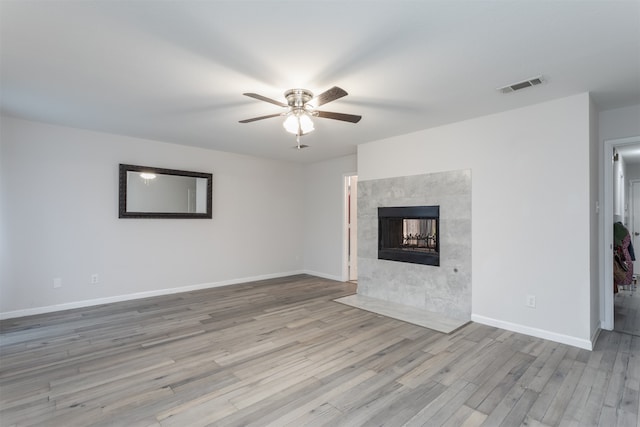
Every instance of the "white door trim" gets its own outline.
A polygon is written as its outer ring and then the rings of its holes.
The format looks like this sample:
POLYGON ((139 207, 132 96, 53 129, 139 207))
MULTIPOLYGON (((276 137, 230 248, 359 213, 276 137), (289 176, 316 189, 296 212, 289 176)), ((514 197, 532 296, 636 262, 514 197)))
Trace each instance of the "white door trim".
POLYGON ((600 310, 601 328, 607 330, 613 330, 614 324, 613 276, 613 154, 613 148, 627 145, 640 143, 640 136, 626 138, 605 140, 603 146, 602 158, 603 164, 603 196, 602 207, 603 209, 601 226, 603 239, 600 245, 601 272, 600 303, 600 310))
POLYGON ((352 176, 357 176, 357 172, 352 172, 348 173, 343 173, 343 203, 342 240, 343 244, 342 251, 342 269, 341 280, 346 283, 349 279, 349 252, 348 245, 349 239, 348 216, 349 211, 348 198, 348 179, 352 176))
MULTIPOLYGON (((633 191, 640 186, 640 179, 633 179, 629 181, 629 195, 628 199, 629 211, 629 230, 631 234, 631 241, 634 247, 639 246, 635 244, 635 233, 640 231, 640 229, 636 229, 635 225, 637 217, 638 216, 640 220, 640 210, 636 211, 635 206, 637 201, 634 196, 635 192, 633 191)), ((634 269, 634 274, 638 274, 639 268, 636 267, 640 264, 640 260, 636 261, 633 261, 634 269)))

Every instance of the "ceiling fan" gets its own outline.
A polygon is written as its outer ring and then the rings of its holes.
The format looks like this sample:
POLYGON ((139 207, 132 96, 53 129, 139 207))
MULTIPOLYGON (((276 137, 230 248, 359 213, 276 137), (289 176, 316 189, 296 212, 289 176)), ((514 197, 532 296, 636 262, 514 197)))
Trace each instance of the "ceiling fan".
POLYGON ((305 148, 308 146, 300 144, 300 136, 304 135, 314 130, 313 122, 310 117, 316 117, 325 118, 355 123, 360 122, 361 116, 357 115, 347 114, 317 110, 315 108, 348 95, 347 91, 335 86, 315 97, 311 91, 304 89, 293 89, 287 90, 284 94, 287 103, 285 103, 254 93, 244 93, 243 95, 256 99, 274 104, 287 109, 285 112, 256 117, 238 121, 241 123, 248 123, 264 119, 281 116, 287 117, 282 125, 289 132, 296 135, 297 145, 298 149, 305 148))

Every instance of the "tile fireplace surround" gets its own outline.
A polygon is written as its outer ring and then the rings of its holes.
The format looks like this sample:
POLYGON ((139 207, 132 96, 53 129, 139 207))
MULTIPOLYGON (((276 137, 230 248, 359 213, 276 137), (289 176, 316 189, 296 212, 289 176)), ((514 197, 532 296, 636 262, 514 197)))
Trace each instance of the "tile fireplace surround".
POLYGON ((459 320, 470 320, 471 308, 471 170, 460 170, 429 174, 363 181, 358 181, 358 295, 418 308, 459 320), (413 206, 440 205, 440 266, 424 265, 378 259, 378 207, 413 206))

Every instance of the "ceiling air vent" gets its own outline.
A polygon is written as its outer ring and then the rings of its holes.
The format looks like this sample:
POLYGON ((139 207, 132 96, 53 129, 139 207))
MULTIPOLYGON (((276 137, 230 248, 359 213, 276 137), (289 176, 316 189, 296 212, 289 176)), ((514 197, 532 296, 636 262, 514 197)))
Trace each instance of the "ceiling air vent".
POLYGON ((533 86, 538 85, 544 82, 543 76, 542 75, 526 80, 508 85, 497 89, 499 91, 503 93, 509 93, 529 87, 533 86))

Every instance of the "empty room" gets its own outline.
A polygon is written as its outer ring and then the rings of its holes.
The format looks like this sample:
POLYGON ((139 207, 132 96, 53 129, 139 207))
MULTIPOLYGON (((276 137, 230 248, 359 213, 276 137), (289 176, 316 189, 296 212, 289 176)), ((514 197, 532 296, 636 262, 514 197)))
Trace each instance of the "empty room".
POLYGON ((640 242, 640 1, 436 0, 142 1, 0 0, 0 426, 640 426, 640 264, 635 264, 640 242))

